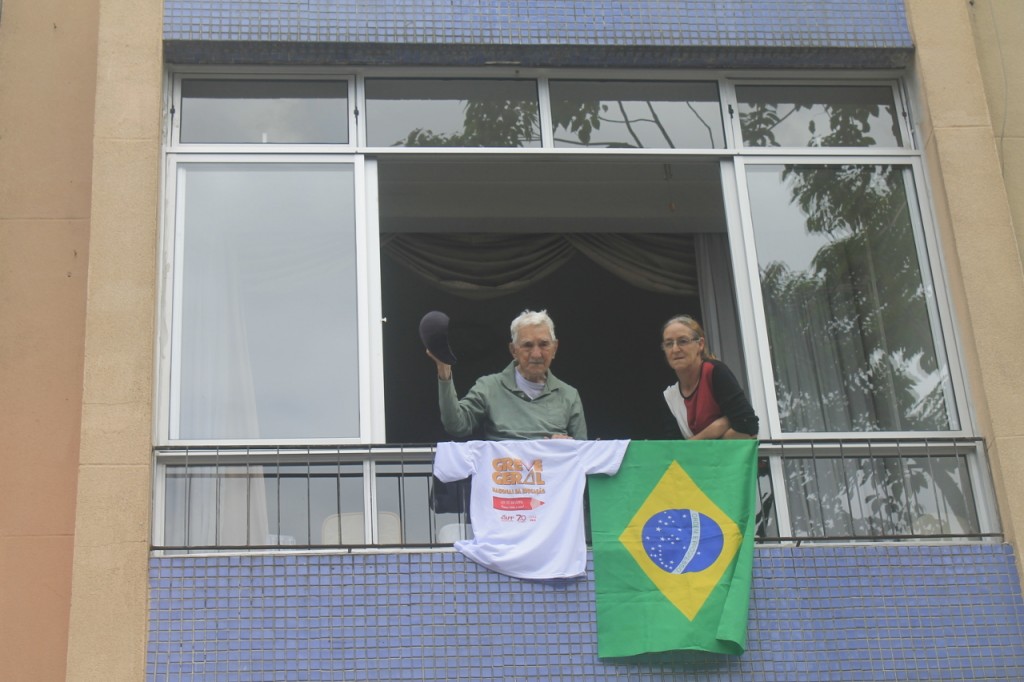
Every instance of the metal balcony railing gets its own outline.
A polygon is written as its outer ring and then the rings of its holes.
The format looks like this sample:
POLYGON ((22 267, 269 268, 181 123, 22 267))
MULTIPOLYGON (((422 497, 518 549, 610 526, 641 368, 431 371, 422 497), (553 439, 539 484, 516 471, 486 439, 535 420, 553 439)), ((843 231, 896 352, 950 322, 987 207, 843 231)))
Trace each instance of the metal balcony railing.
POLYGON ((770 462, 775 519, 764 539, 773 536, 780 541, 979 540, 987 538, 1001 538, 983 441, 977 438, 873 439, 851 439, 762 442, 759 453, 770 462))
MULTIPOLYGON (((153 549, 165 553, 225 551, 345 550, 443 547, 470 535, 468 483, 442 484, 432 477, 433 445, 362 445, 358 446, 166 448, 156 450, 153 549)), ((983 445, 979 439, 874 439, 767 441, 760 444, 758 535, 759 542, 957 540, 978 540, 1001 537, 995 515, 983 445)))

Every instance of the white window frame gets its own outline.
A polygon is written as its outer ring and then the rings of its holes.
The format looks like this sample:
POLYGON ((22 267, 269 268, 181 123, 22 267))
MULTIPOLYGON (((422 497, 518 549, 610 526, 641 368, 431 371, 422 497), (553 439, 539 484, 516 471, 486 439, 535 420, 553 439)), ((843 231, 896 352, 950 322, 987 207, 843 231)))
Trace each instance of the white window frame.
POLYGON ((227 154, 250 153, 263 155, 278 154, 303 154, 352 153, 356 146, 357 131, 355 75, 340 74, 332 70, 285 72, 277 70, 254 70, 250 68, 228 71, 199 69, 174 72, 170 81, 170 104, 172 113, 168 133, 168 151, 174 152, 194 150, 206 153, 223 153, 227 154), (329 80, 347 83, 348 143, 328 143, 182 143, 180 137, 182 102, 182 81, 191 79, 206 80, 227 80, 234 81, 245 80, 318 81, 329 80))
POLYGON ((785 153, 795 153, 806 156, 832 156, 838 153, 853 156, 904 155, 918 157, 920 153, 916 149, 916 138, 910 124, 909 108, 905 100, 899 81, 890 77, 882 79, 877 78, 831 77, 827 79, 819 78, 727 78, 722 85, 723 104, 726 111, 726 126, 732 130, 732 146, 738 154, 757 156, 761 155, 776 156, 785 153), (819 86, 823 87, 846 86, 864 86, 887 87, 891 90, 901 135, 904 142, 902 147, 875 146, 871 147, 766 147, 743 146, 736 87, 748 85, 765 86, 819 86))
POLYGON ((929 205, 920 199, 929 195, 925 192, 923 165, 919 154, 873 154, 867 159, 865 155, 835 154, 829 154, 772 154, 759 154, 752 158, 737 156, 734 167, 740 220, 734 236, 730 223, 730 243, 734 245, 734 255, 741 244, 743 253, 734 260, 734 268, 744 268, 745 272, 736 272, 738 289, 741 277, 748 287, 748 304, 740 307, 741 318, 747 316, 747 323, 740 328, 755 330, 757 363, 748 360, 748 366, 758 365, 762 375, 751 377, 752 392, 759 386, 764 391, 760 402, 768 423, 767 435, 763 426, 761 435, 780 440, 876 438, 880 440, 899 438, 946 438, 975 435, 974 416, 967 399, 965 370, 959 351, 959 342, 952 319, 952 305, 945 278, 935 226, 929 205), (889 165, 907 167, 911 172, 912 181, 907 186, 908 202, 917 207, 917 212, 911 212, 918 261, 926 280, 934 289, 934 310, 929 303, 929 322, 936 351, 949 369, 952 404, 956 411, 959 428, 939 431, 834 431, 784 432, 781 427, 775 390, 767 326, 761 289, 751 206, 746 180, 746 167, 795 164, 806 165, 889 165))
POLYGON ((178 354, 180 347, 180 314, 183 259, 179 257, 181 250, 184 191, 180 191, 179 182, 182 164, 250 164, 257 160, 263 164, 327 164, 352 166, 354 172, 356 277, 359 408, 359 436, 348 438, 279 439, 273 442, 283 444, 346 444, 380 442, 383 438, 383 370, 379 328, 381 317, 379 253, 379 231, 376 207, 367 211, 368 198, 376 199, 376 164, 370 163, 370 183, 367 182, 367 162, 362 156, 351 154, 272 154, 268 155, 208 153, 167 153, 164 185, 165 193, 158 294, 160 303, 157 348, 158 373, 155 399, 155 443, 157 447, 172 445, 240 445, 270 442, 262 439, 191 439, 171 438, 178 400, 178 354))
MULTIPOLYGON (((166 145, 163 257, 161 261, 161 329, 169 328, 171 320, 168 312, 173 274, 174 203, 177 162, 189 161, 259 160, 266 163, 353 160, 357 169, 356 201, 360 363, 360 443, 385 441, 382 331, 377 186, 377 157, 425 154, 433 156, 512 155, 572 157, 582 155, 605 157, 697 157, 719 159, 728 232, 737 297, 736 306, 744 342, 750 397, 757 413, 767 417, 762 424, 761 437, 777 439, 835 438, 865 434, 825 432, 781 433, 778 417, 744 171, 748 164, 842 163, 910 165, 914 181, 908 191, 915 195, 921 222, 915 239, 936 294, 939 335, 933 338, 948 363, 960 429, 936 432, 870 432, 870 437, 947 437, 977 433, 941 259, 933 213, 901 73, 875 71, 844 73, 813 71, 790 74, 696 70, 670 70, 640 73, 622 69, 576 69, 536 70, 511 67, 418 69, 397 67, 294 69, 279 67, 175 67, 168 75, 170 107, 179 112, 182 78, 273 79, 338 79, 349 83, 349 145, 316 144, 183 144, 178 141, 178 117, 171 116, 166 145), (532 79, 537 85, 542 146, 538 148, 505 148, 369 147, 365 145, 365 79, 386 77, 532 79), (638 80, 652 81, 716 81, 718 86, 725 147, 716 149, 662 149, 555 148, 552 142, 549 79, 596 80, 638 80), (799 147, 760 148, 743 146, 737 113, 736 85, 866 85, 891 87, 904 147, 813 148, 799 147)), ((157 445, 192 443, 169 440, 169 339, 162 335, 157 348, 160 371, 156 400, 158 406, 155 427, 157 445)), ((348 444, 352 439, 331 439, 331 443, 348 444)))
POLYGON ((504 68, 491 70, 444 68, 419 70, 389 67, 356 71, 357 106, 360 112, 366 112, 365 80, 374 78, 475 79, 488 78, 498 80, 518 79, 535 81, 537 87, 541 138, 541 146, 529 148, 501 147, 377 147, 365 145, 365 126, 360 126, 357 152, 372 155, 464 155, 484 154, 491 156, 514 154, 570 156, 577 155, 628 156, 671 155, 676 156, 729 157, 737 153, 729 145, 730 127, 727 120, 724 78, 715 72, 705 71, 638 72, 619 69, 599 69, 533 70, 504 68), (715 82, 719 90, 721 123, 727 147, 690 149, 648 148, 638 149, 616 148, 579 148, 555 147, 552 140, 549 80, 637 81, 664 82, 690 81, 715 82))

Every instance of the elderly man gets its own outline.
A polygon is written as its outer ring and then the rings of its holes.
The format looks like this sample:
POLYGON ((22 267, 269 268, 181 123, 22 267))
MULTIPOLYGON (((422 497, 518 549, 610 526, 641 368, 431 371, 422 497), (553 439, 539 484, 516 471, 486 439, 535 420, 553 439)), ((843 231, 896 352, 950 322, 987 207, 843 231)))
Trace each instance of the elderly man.
POLYGON ((467 437, 479 430, 484 440, 523 440, 549 438, 571 438, 583 440, 587 438, 586 425, 581 402, 577 390, 558 379, 548 370, 559 348, 553 322, 546 312, 526 310, 511 323, 511 342, 509 347, 513 360, 504 371, 480 378, 462 400, 458 400, 452 380, 451 366, 427 351, 437 366, 439 401, 442 422, 447 432, 456 437, 467 437))

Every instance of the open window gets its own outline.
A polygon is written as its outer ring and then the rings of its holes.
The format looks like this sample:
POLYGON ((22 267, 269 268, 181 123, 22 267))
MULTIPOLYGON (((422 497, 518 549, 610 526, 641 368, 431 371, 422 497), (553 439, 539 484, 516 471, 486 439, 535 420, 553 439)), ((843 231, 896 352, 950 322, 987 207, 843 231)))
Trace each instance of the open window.
POLYGON ((457 392, 463 395, 479 376, 499 371, 509 363, 509 322, 525 308, 548 310, 555 322, 560 349, 551 371, 581 391, 591 438, 645 438, 662 434, 660 389, 674 381, 659 348, 660 325, 674 313, 690 313, 704 320, 712 347, 742 376, 743 360, 739 349, 719 161, 705 158, 550 158, 535 159, 449 156, 380 159, 378 167, 386 420, 388 442, 434 442, 449 438, 440 427, 432 362, 425 356, 416 332, 420 316, 432 309, 444 310, 451 318, 451 344, 459 361, 454 370, 457 392))

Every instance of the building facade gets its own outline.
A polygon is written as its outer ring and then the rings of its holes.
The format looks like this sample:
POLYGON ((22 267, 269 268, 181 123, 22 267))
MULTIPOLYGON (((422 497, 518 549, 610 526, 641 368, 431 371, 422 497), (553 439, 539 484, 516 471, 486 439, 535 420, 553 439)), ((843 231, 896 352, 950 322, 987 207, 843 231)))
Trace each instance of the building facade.
POLYGON ((1024 672, 1015 461, 1024 453, 1016 332, 1024 327, 1021 174, 1020 8, 1010 0, 923 0, 565 3, 30 2, 9 0, 0 7, 0 278, 2 441, 12 475, 2 481, 3 666, 16 679, 663 679, 1020 679, 1024 672), (524 306, 550 308, 564 346, 556 370, 585 395, 592 437, 646 437, 664 376, 657 354, 641 352, 663 318, 682 309, 699 313, 719 354, 737 369, 762 419, 762 505, 747 653, 739 659, 668 653, 625 662, 597 659, 592 582, 526 583, 487 572, 446 548, 466 518, 430 493, 430 443, 439 440, 430 364, 419 356, 414 324, 428 308, 445 308, 459 321, 457 383, 499 367, 502 325, 524 306), (592 375, 607 354, 628 359, 629 378, 592 375))

